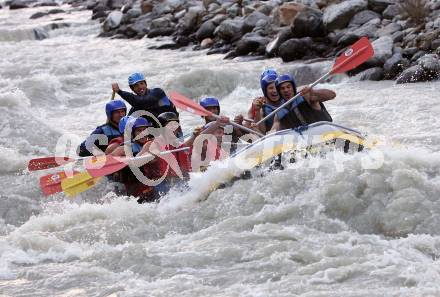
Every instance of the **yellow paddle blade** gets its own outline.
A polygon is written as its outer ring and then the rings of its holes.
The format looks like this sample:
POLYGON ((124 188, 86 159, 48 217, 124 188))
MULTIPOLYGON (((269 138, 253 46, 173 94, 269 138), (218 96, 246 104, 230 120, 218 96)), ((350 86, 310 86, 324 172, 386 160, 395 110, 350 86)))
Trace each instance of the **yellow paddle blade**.
POLYGON ((94 178, 87 172, 83 172, 81 173, 76 175, 72 177, 62 180, 61 185, 62 190, 69 196, 74 196, 92 187, 98 182, 100 178, 94 178))
POLYGON ((99 177, 95 178, 92 178, 92 179, 85 182, 77 185, 68 189, 64 190, 64 192, 67 196, 72 197, 77 195, 95 186, 102 178, 103 177, 99 177))

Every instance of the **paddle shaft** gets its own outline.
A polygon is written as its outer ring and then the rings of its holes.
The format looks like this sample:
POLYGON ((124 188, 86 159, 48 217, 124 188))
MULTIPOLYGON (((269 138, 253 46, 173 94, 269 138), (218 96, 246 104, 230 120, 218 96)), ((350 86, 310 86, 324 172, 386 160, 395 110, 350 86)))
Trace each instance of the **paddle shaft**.
MULTIPOLYGON (((258 125, 262 123, 272 116, 277 112, 297 98, 303 94, 300 92, 294 96, 284 103, 277 108, 262 119, 258 122, 255 124, 258 125)), ((310 88, 312 88, 327 78, 331 75, 331 71, 328 72, 316 81, 308 86, 310 88)))

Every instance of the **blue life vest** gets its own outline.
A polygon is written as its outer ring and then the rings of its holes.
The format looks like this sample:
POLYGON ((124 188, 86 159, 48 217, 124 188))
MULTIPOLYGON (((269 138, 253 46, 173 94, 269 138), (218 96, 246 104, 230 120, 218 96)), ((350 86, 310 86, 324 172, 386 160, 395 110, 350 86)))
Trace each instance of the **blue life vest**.
MULTIPOLYGON (((266 116, 275 110, 277 107, 274 106, 266 103, 263 106, 263 113, 264 117, 266 116)), ((288 109, 285 107, 284 107, 275 114, 277 115, 279 120, 280 120, 289 113, 289 109, 288 109)), ((273 125, 274 121, 274 116, 272 116, 265 121, 267 129, 270 130, 273 125)), ((282 99, 280 99, 282 105, 284 102, 284 100, 282 99)))
POLYGON ((117 137, 119 137, 122 135, 119 130, 120 129, 117 129, 111 125, 110 124, 106 124, 102 126, 101 127, 101 128, 103 132, 107 137, 109 141, 117 137))
POLYGON ((131 144, 133 156, 135 156, 141 151, 143 146, 136 142, 132 142, 131 144))

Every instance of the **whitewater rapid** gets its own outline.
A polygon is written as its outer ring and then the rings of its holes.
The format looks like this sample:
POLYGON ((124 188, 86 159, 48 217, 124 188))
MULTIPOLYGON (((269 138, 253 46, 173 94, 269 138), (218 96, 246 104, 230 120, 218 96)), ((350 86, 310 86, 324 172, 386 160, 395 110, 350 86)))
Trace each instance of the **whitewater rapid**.
MULTIPOLYGON (((60 195, 44 197, 38 187, 38 179, 46 172, 29 172, 25 169, 29 158, 54 154, 57 141, 63 136, 78 144, 94 127, 105 121, 104 105, 111 97, 111 82, 118 82, 123 89, 128 89, 126 79, 131 72, 140 71, 146 75, 149 85, 163 87, 166 91, 177 90, 197 100, 206 94, 221 98, 222 113, 229 116, 246 112, 251 99, 260 94, 258 79, 262 70, 270 67, 282 72, 295 69, 298 77, 316 77, 328 70, 332 62, 322 62, 310 70, 306 65, 283 64, 277 59, 247 62, 223 60, 221 55, 206 56, 204 52, 151 50, 147 47, 166 41, 140 40, 115 40, 96 38, 100 25, 90 20, 90 12, 65 8, 68 13, 41 19, 29 20, 31 14, 44 8, 15 11, 0 10, 0 163, 0 293, 7 296, 439 296, 440 216, 440 191, 439 82, 399 85, 389 82, 358 82, 342 77, 323 85, 336 91, 338 97, 326 105, 335 122, 363 131, 370 136, 386 140, 388 145, 381 149, 385 160, 380 168, 367 170, 361 167, 362 153, 351 156, 340 154, 317 160, 306 159, 283 171, 267 172, 248 180, 239 180, 206 196, 195 186, 188 194, 174 190, 158 204, 139 205, 126 197, 118 197, 103 183, 73 199, 60 195), (49 31, 48 23, 68 23, 69 26, 49 31), (35 41, 35 28, 44 31, 48 38, 35 41)), ((187 132, 203 122, 200 118, 181 111, 182 124, 187 132)), ((208 173, 192 183, 214 181, 217 175, 208 173)))

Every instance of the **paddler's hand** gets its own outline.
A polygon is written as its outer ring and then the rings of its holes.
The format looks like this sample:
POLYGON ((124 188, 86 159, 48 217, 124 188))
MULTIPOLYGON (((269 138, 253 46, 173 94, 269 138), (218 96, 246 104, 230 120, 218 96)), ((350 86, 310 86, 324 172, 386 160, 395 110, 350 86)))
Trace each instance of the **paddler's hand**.
POLYGON ((265 99, 264 97, 260 97, 254 100, 254 104, 257 109, 258 110, 262 108, 265 103, 265 99))
POLYGON ((220 116, 216 121, 216 122, 219 126, 223 126, 229 124, 230 120, 229 118, 224 116, 220 116))
POLYGON ((242 125, 244 119, 243 115, 240 114, 238 115, 234 118, 234 122, 240 125, 242 125))
POLYGON ((112 83, 112 88, 113 92, 118 93, 120 90, 118 83, 112 83))
POLYGON ((310 104, 318 101, 318 99, 313 89, 313 88, 306 86, 300 91, 305 100, 310 104))
POLYGON ((199 136, 203 128, 204 127, 196 127, 193 132, 193 137, 195 137, 199 136))

